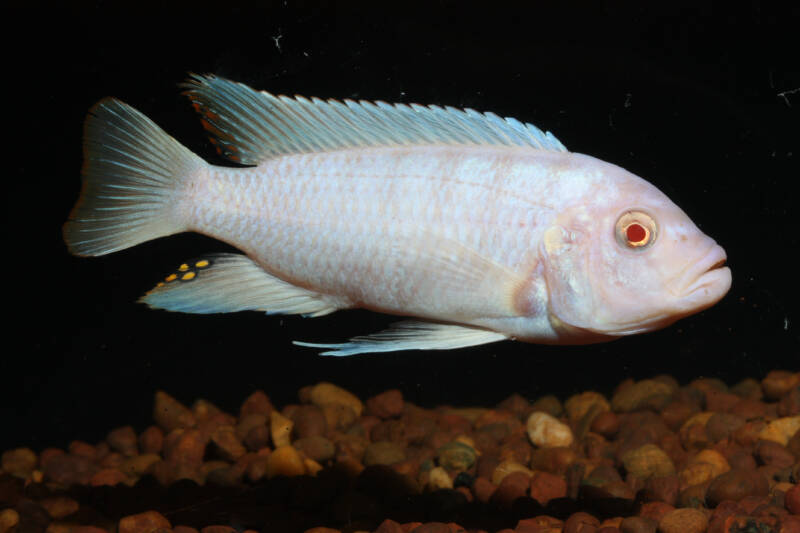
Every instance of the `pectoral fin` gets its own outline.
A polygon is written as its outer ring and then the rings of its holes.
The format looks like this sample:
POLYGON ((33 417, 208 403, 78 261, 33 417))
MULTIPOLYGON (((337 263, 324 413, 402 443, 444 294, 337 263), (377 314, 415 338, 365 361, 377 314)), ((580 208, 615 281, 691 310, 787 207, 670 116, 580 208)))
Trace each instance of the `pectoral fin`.
POLYGON ((218 254, 183 264, 139 300, 151 307, 165 310, 199 314, 222 313, 250 310, 264 311, 268 313, 301 314, 308 316, 320 316, 336 311, 340 306, 330 297, 291 284, 269 274, 247 256, 236 254, 218 254))
POLYGON ((397 351, 417 349, 424 350, 445 350, 478 345, 505 340, 507 336, 493 331, 452 324, 445 324, 411 321, 404 321, 393 324, 389 329, 371 335, 355 337, 344 343, 332 344, 322 344, 293 341, 296 345, 315 348, 330 349, 320 355, 345 356, 364 353, 397 351))

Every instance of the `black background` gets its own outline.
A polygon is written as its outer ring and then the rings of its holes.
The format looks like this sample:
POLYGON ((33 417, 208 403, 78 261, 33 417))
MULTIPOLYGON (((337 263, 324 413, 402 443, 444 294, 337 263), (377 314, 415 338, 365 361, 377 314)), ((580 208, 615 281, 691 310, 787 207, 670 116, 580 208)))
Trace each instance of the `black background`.
POLYGON ((798 234, 796 184, 800 176, 797 111, 800 106, 797 35, 798 13, 763 2, 591 2, 579 3, 485 3, 477 10, 462 2, 342 4, 265 2, 258 8, 188 2, 170 7, 99 2, 64 9, 46 5, 7 11, 3 77, 5 146, 5 336, 9 340, 0 359, 0 448, 64 446, 72 439, 96 441, 112 428, 131 423, 140 431, 150 422, 153 392, 162 388, 187 403, 201 396, 232 412, 252 390, 263 388, 279 406, 295 401, 297 388, 323 380, 336 382, 364 398, 388 388, 401 388, 407 399, 425 406, 492 404, 516 391, 532 399, 548 392, 564 397, 589 387, 608 394, 621 379, 671 373, 684 382, 699 376, 719 377, 730 383, 777 368, 800 369, 800 316, 796 299, 798 234), (82 121, 90 105, 108 95, 132 104, 205 159, 220 164, 178 85, 189 72, 214 73, 277 93, 474 107, 527 121, 553 132, 569 148, 621 165, 657 185, 727 250, 735 281, 721 304, 665 330, 592 347, 550 347, 508 342, 449 352, 404 352, 329 359, 289 343, 294 339, 328 342, 383 329, 393 318, 360 311, 341 312, 324 318, 266 317, 256 313, 198 316, 151 311, 134 301, 180 262, 207 252, 228 250, 226 245, 192 233, 165 238, 99 259, 70 257, 61 239, 61 227, 80 191, 82 121))

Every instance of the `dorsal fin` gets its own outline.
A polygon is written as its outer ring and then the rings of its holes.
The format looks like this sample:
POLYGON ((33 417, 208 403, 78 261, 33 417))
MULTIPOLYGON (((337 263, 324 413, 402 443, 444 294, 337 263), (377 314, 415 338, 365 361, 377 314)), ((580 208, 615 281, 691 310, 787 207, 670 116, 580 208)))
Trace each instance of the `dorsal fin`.
POLYGON ((566 152, 566 148, 550 133, 511 118, 502 118, 492 113, 480 113, 470 109, 461 110, 451 107, 428 106, 345 100, 341 101, 281 96, 256 91, 246 85, 210 75, 193 75, 184 85, 195 109, 203 115, 203 125, 212 134, 212 140, 223 156, 238 163, 256 165, 270 158, 282 155, 327 151, 355 147, 430 144, 477 144, 531 147, 535 149, 566 152))

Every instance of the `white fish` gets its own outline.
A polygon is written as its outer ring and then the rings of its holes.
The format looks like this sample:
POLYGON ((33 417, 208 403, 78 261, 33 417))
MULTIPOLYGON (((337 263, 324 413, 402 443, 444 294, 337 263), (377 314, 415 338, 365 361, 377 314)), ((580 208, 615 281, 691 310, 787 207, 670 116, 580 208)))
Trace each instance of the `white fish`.
POLYGON ((651 184, 619 167, 582 154, 568 152, 556 138, 530 125, 489 113, 430 106, 293 98, 271 95, 215 76, 192 76, 185 87, 220 153, 248 168, 214 167, 196 156, 136 110, 113 98, 100 101, 86 120, 82 195, 63 230, 69 249, 77 255, 103 255, 159 237, 191 230, 228 242, 245 253, 217 255, 182 265, 141 299, 151 307, 193 313, 215 313, 250 310, 318 316, 354 307, 417 318, 379 333, 336 344, 296 344, 326 348, 333 355, 413 349, 448 349, 511 339, 550 344, 588 344, 661 328, 717 303, 729 290, 731 279, 724 250, 696 227, 686 214, 651 184))

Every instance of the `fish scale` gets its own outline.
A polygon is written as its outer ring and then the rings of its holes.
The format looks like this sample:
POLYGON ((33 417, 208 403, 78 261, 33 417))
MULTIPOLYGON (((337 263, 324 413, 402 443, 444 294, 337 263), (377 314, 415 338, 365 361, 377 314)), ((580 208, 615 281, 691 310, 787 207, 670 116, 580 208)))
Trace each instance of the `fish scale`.
MULTIPOLYGON (((397 313, 414 308, 427 308, 436 313, 447 313, 448 307, 463 310, 465 303, 435 292, 437 287, 452 291, 443 280, 428 279, 431 272, 423 271, 413 275, 412 265, 404 263, 387 244, 396 241, 399 235, 409 234, 423 240, 425 228, 435 227, 442 237, 449 238, 513 269, 518 266, 507 262, 511 254, 518 256, 536 236, 528 233, 489 230, 505 216, 504 225, 514 225, 523 211, 515 211, 497 203, 507 197, 492 191, 498 187, 484 165, 470 174, 461 168, 473 164, 470 160, 458 161, 462 151, 444 148, 432 150, 441 161, 440 165, 431 165, 432 171, 471 177, 457 182, 436 175, 407 177, 403 174, 406 167, 413 168, 413 160, 422 157, 434 158, 430 149, 399 152, 393 149, 376 149, 371 162, 366 163, 364 153, 349 165, 359 170, 359 176, 341 175, 338 169, 349 168, 342 154, 298 156, 299 162, 266 164, 251 170, 232 169, 227 173, 215 172, 206 188, 215 191, 214 182, 227 182, 221 190, 231 192, 230 196, 208 194, 200 209, 211 214, 189 222, 190 227, 243 249, 269 271, 325 293, 344 295, 369 307, 397 313), (233 208, 240 200, 241 190, 263 209, 256 215, 260 224, 255 224, 243 210, 233 208), (403 266, 408 275, 390 281, 395 291, 387 290, 382 280, 393 273, 383 265, 403 266), (325 164, 309 163, 309 158, 333 160, 325 164), (262 229, 258 236, 248 233, 254 226, 262 229), (302 171, 305 165, 315 169, 311 176, 302 171), (333 176, 325 175, 324 168, 333 168, 333 176), (289 168, 295 175, 280 175, 289 168), (206 219, 214 220, 213 225, 203 224, 206 219), (233 222, 246 214, 245 221, 233 222), (218 222, 227 215, 231 220, 218 222), (431 286, 422 291, 421 285, 431 286)), ((502 150, 493 156, 500 159, 505 155, 502 150)))

